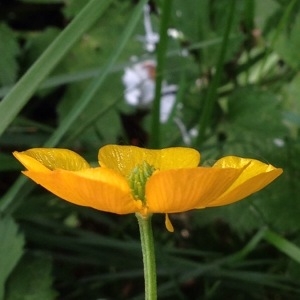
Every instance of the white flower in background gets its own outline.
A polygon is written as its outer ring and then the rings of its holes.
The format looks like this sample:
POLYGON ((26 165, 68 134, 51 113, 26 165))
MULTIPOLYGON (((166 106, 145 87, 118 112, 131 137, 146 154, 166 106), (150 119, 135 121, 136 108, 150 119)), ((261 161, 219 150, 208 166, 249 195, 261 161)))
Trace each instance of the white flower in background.
MULTIPOLYGON (((138 62, 129 67, 125 68, 125 72, 122 78, 123 83, 125 87, 125 91, 124 94, 125 100, 129 105, 134 106, 140 109, 150 109, 155 96, 155 86, 156 64, 155 60, 146 60, 141 62, 138 62)), ((167 122, 175 104, 177 88, 177 85, 169 85, 163 81, 161 95, 160 120, 161 124, 167 122)), ((144 44, 144 48, 149 52, 153 52, 159 39, 159 35, 153 31, 150 16, 150 7, 146 4, 144 7, 144 23, 145 35, 137 38, 144 44)))
POLYGON ((134 64, 130 67, 125 67, 125 72, 122 78, 123 82, 125 86, 125 99, 127 103, 133 106, 140 108, 149 108, 150 105, 154 98, 155 84, 154 77, 155 79, 155 73, 156 65, 154 61, 150 60, 134 64))
MULTIPOLYGON (((146 61, 137 62, 129 67, 126 67, 122 80, 125 87, 124 96, 126 102, 130 105, 140 109, 150 109, 155 96, 155 86, 156 64, 155 60, 144 60, 146 61)), ((166 123, 169 119, 171 114, 174 109, 176 101, 177 85, 170 85, 163 81, 162 86, 160 104, 160 123, 166 123)), ((150 15, 150 7, 147 5, 144 6, 144 28, 145 32, 144 36, 138 36, 138 39, 143 43, 144 49, 148 52, 152 52, 154 51, 159 40, 159 34, 153 31, 150 15)), ((183 142, 187 145, 191 145, 193 141, 198 134, 197 128, 193 128, 188 130, 182 120, 178 117, 173 117, 172 120, 177 126, 182 136, 183 142)), ((168 28, 168 36, 176 40, 183 40, 184 36, 183 33, 174 28, 168 28)), ((187 56, 189 51, 183 50, 181 53, 182 56, 187 56)), ((180 109, 180 105, 177 105, 176 110, 180 109)))
MULTIPOLYGON (((140 62, 135 64, 130 67, 125 68, 125 72, 122 78, 123 83, 125 87, 124 97, 126 102, 130 105, 134 106, 141 109, 145 109, 150 108, 152 103, 154 99, 155 89, 155 85, 156 63, 150 59, 146 61, 140 62)), ((160 121, 163 123, 167 122, 176 100, 177 85, 169 85, 163 82, 161 96, 160 121)))
POLYGON ((160 110, 160 119, 161 123, 165 123, 167 122, 172 111, 173 110, 176 99, 177 85, 169 85, 163 84, 162 91, 161 103, 160 110))
POLYGON ((150 7, 147 5, 145 5, 144 8, 144 23, 145 35, 143 36, 139 36, 138 39, 142 42, 144 43, 144 48, 149 52, 153 52, 155 49, 157 42, 158 44, 159 38, 159 34, 153 31, 151 22, 150 13, 150 7))

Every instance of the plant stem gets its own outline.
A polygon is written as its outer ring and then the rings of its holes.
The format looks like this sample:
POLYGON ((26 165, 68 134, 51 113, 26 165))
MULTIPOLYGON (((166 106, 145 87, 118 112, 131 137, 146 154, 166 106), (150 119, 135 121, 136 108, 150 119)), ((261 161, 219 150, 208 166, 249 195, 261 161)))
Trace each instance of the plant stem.
POLYGON ((149 143, 151 148, 160 148, 161 141, 160 118, 160 113, 161 93, 163 82, 164 72, 166 61, 167 50, 168 42, 168 31, 169 23, 171 19, 172 7, 172 0, 168 0, 166 1, 162 1, 161 8, 162 11, 161 16, 161 21, 159 34, 160 38, 157 47, 157 56, 156 54, 157 62, 156 72, 155 89, 155 94, 152 109, 151 132, 150 139, 149 143))
POLYGON ((146 216, 136 213, 136 216, 138 220, 139 227, 141 240, 141 244, 143 257, 144 270, 145 292, 145 300, 157 300, 157 292, 156 271, 155 254, 153 236, 151 219, 151 215, 146 216))

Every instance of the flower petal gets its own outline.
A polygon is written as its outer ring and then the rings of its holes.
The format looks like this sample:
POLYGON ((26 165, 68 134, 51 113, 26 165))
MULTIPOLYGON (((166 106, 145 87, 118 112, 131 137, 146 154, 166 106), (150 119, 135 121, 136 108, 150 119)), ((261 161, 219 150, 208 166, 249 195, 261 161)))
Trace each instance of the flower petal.
POLYGON ((204 208, 212 201, 216 199, 225 192, 240 175, 244 168, 239 169, 227 168, 228 169, 199 167, 197 168, 186 169, 168 170, 155 173, 149 178, 146 184, 146 202, 148 207, 149 213, 173 213, 186 211, 197 208, 204 208))
POLYGON ((90 165, 86 161, 86 160, 76 153, 72 151, 67 149, 49 148, 34 148, 21 152, 14 152, 15 157, 23 164, 23 162, 27 162, 25 166, 29 171, 38 164, 33 164, 33 160, 28 160, 25 156, 34 158, 35 160, 51 170, 58 169, 62 169, 66 170, 75 171, 90 168, 90 165))
POLYGON ((103 211, 121 214, 126 214, 138 211, 141 206, 141 202, 133 199, 128 183, 122 176, 112 170, 100 167, 76 171, 68 171, 59 169, 54 171, 41 172, 31 171, 22 172, 27 176, 54 194, 63 199, 78 205, 87 206, 103 211))
POLYGON ((50 173, 50 170, 37 160, 34 158, 25 154, 23 153, 25 152, 20 152, 14 151, 16 152, 13 152, 14 157, 28 170, 30 170, 38 172, 45 172, 49 171, 50 173))
POLYGON ((200 153, 194 149, 190 148, 178 147, 162 149, 160 150, 146 149, 133 146, 128 146, 108 145, 101 148, 98 155, 99 164, 108 168, 116 170, 125 176, 126 176, 138 165, 146 161, 149 164, 157 169, 162 170, 197 167, 200 160, 200 153))
POLYGON ((248 196, 260 190, 270 183, 282 174, 283 170, 280 168, 276 168, 269 164, 263 163, 257 160, 237 157, 235 156, 229 156, 221 159, 217 161, 213 167, 226 168, 230 167, 235 168, 240 168, 246 165, 246 167, 239 177, 225 193, 220 197, 209 204, 209 206, 216 206, 229 204, 235 202, 248 196))

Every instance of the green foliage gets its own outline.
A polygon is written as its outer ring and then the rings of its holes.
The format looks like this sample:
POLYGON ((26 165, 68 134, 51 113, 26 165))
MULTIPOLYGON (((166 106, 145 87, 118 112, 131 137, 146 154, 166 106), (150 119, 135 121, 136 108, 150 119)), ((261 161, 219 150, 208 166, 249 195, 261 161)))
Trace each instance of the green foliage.
POLYGON ((243 87, 235 90, 228 99, 228 103, 227 126, 226 131, 231 137, 245 141, 253 141, 263 139, 267 139, 284 138, 286 131, 286 129, 282 122, 282 119, 279 100, 277 94, 261 89, 257 89, 257 87, 243 87))
POLYGON ((53 279, 51 275, 51 262, 48 258, 42 257, 36 257, 24 256, 17 266, 14 271, 11 275, 7 285, 7 293, 5 299, 8 300, 38 300, 42 299, 47 300, 51 300, 56 299, 57 294, 52 288, 53 279))
POLYGON ((283 102, 284 108, 283 113, 284 121, 290 130, 291 134, 293 138, 297 139, 300 125, 300 105, 299 101, 300 85, 300 76, 297 74, 292 80, 283 87, 283 94, 284 104, 283 102))
POLYGON ((29 68, 37 59, 47 48, 55 39, 59 34, 60 32, 61 31, 57 28, 51 27, 49 27, 42 31, 43 32, 38 32, 30 33, 26 35, 26 43, 24 47, 24 52, 23 52, 25 68, 29 68))
POLYGON ((0 271, 1 269, 0 276, 0 299, 3 299, 4 295, 5 287, 6 282, 11 273, 14 269, 21 257, 23 253, 24 239, 23 235, 19 233, 19 229, 17 225, 12 218, 8 217, 0 217, 0 235, 1 239, 0 250, 0 271))
POLYGON ((19 67, 17 61, 17 57, 19 53, 19 46, 16 37, 15 33, 4 23, 0 24, 0 40, 1 38, 0 51, 1 55, 0 66, 1 71, 0 74, 0 85, 8 85, 12 84, 16 81, 18 73, 19 67))
POLYGON ((91 25, 101 13, 105 11, 107 5, 109 5, 109 1, 104 1, 100 3, 97 1, 90 1, 85 7, 68 26, 51 44, 47 49, 29 69, 5 98, 0 102, 0 115, 1 119, 0 126, 0 134, 2 134, 6 128, 32 95, 42 81, 53 69, 71 46, 75 43, 85 30, 91 26, 91 25))
POLYGON ((296 16, 298 17, 294 20, 294 23, 291 30, 290 31, 287 27, 283 33, 282 31, 279 37, 275 43, 274 48, 275 50, 288 65, 295 70, 298 70, 300 66, 300 55, 298 50, 300 46, 300 39, 299 35, 300 25, 300 16, 296 16), (292 47, 289 45, 293 45, 292 47))
POLYGON ((18 178, 21 167, 11 156, 11 151, 43 146, 71 148, 79 152, 92 164, 97 165, 97 151, 103 144, 120 143, 148 146, 157 133, 161 136, 156 142, 160 147, 179 146, 192 146, 201 151, 203 165, 210 165, 221 156, 236 155, 255 158, 284 169, 283 175, 266 189, 236 204, 170 216, 176 228, 173 236, 164 230, 163 216, 153 216, 158 261, 159 299, 299 299, 300 293, 299 277, 300 201, 299 194, 300 147, 299 138, 300 116, 299 38, 300 22, 300 2, 296 0, 230 0, 169 1, 168 6, 162 6, 163 1, 151 1, 151 17, 153 29, 164 37, 158 52, 147 52, 141 38, 144 34, 143 5, 146 1, 24 0, 1 8, 0 42, 0 95, 4 97, 0 102, 0 238, 0 286, 7 299, 143 299, 143 284, 139 238, 136 221, 133 216, 116 216, 79 207, 63 202, 22 178, 18 178), (167 122, 160 124, 157 103, 163 99, 157 98, 156 107, 143 109, 128 105, 124 99, 123 73, 136 62, 151 59, 159 61, 156 78, 164 85, 177 84, 176 103, 167 122), (26 13, 36 9, 40 17, 27 24, 26 13), (55 9, 57 20, 47 15, 49 6, 55 9), (170 20, 163 10, 170 7, 170 20), (165 32, 169 27, 173 29, 172 37, 165 32), (20 261, 23 251, 26 240, 26 254, 20 261))

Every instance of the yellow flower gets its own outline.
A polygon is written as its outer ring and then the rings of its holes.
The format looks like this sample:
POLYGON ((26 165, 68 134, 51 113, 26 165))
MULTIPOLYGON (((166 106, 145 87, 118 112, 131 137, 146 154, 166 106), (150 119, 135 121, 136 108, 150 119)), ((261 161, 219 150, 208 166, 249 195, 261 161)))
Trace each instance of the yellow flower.
POLYGON ((282 169, 261 162, 257 160, 230 156, 225 157, 219 160, 211 167, 199 167, 200 155, 195 149, 178 147, 158 150, 152 150, 129 146, 106 145, 99 150, 98 158, 100 167, 92 167, 80 156, 74 152, 66 149, 48 148, 36 148, 21 152, 13 152, 14 156, 28 169, 23 173, 37 183, 59 197, 75 204, 94 208, 98 210, 120 214, 139 213, 145 216, 154 213, 165 213, 167 230, 174 231, 167 214, 182 212, 195 209, 229 204, 244 198, 266 186, 282 173, 282 169))

